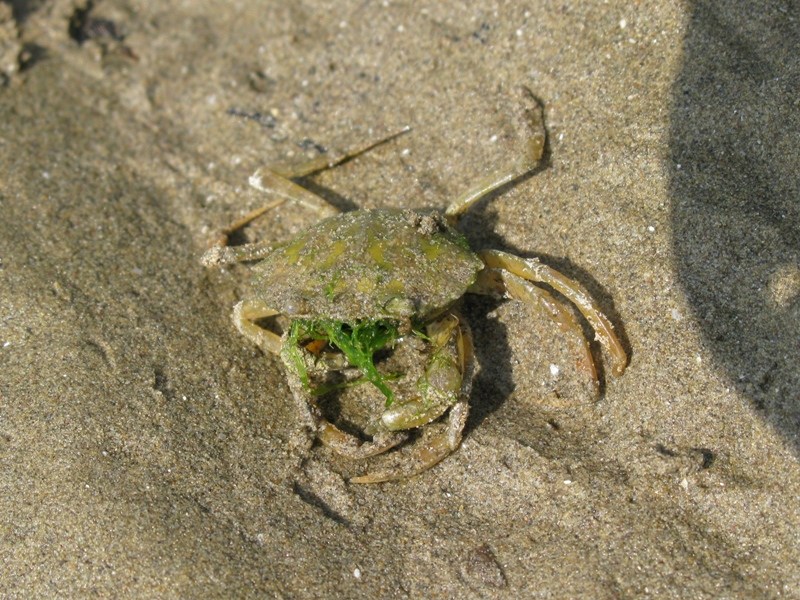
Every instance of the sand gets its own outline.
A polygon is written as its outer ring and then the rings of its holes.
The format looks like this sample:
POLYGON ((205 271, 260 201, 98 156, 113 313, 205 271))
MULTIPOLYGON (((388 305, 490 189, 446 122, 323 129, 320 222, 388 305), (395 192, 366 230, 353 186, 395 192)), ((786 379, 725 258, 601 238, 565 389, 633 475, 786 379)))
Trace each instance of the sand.
MULTIPOLYGON (((560 598, 800 598, 800 367, 800 223, 797 17, 785 3, 574 2, 188 2, 43 0, 0 4, 0 590, 1 597, 560 598), (392 484, 356 485, 346 479, 364 468, 308 441, 277 358, 265 356, 234 330, 229 310, 249 289, 245 265, 210 272, 198 260, 219 229, 264 200, 245 183, 259 165, 298 161, 307 153, 350 148, 410 124, 413 132, 313 179, 311 185, 338 207, 445 207, 469 182, 511 160, 523 143, 513 118, 520 84, 544 100, 550 140, 547 168, 475 207, 460 225, 472 244, 543 258, 588 288, 615 323, 632 355, 626 374, 614 379, 606 365, 599 402, 576 383, 575 342, 529 306, 474 298, 464 304, 476 337, 478 368, 466 436, 459 451, 422 476, 392 484)), ((314 221, 311 212, 285 205, 245 232, 246 239, 284 239, 314 221)))

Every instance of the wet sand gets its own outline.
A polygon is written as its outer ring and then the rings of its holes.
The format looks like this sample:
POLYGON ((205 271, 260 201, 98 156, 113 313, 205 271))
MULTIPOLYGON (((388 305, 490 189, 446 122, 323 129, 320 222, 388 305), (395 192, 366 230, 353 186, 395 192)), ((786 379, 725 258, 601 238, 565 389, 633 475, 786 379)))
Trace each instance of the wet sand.
MULTIPOLYGON (((709 598, 800 598, 800 438, 800 372, 796 359, 800 334, 800 226, 796 25, 770 1, 755 10, 734 2, 685 5, 620 2, 553 3, 239 2, 99 2, 89 11, 69 0, 0 4, 0 478, 0 596, 11 598, 48 597, 709 598), (464 308, 475 332, 478 366, 466 436, 460 449, 436 468, 408 481, 364 486, 346 480, 363 469, 307 440, 277 358, 265 356, 235 332, 228 314, 250 283, 246 266, 207 271, 198 260, 219 229, 264 200, 245 184, 258 165, 297 161, 306 153, 347 148, 410 124, 414 131, 310 181, 336 207, 443 207, 474 180, 507 162, 523 145, 514 117, 519 84, 544 100, 550 140, 547 167, 474 208, 460 225, 472 244, 541 258, 587 287, 615 323, 632 355, 628 371, 615 380, 605 368, 601 400, 586 395, 572 340, 536 311, 518 304, 468 298, 464 308)), ((243 234, 248 239, 285 239, 314 220, 309 211, 283 206, 243 234)))

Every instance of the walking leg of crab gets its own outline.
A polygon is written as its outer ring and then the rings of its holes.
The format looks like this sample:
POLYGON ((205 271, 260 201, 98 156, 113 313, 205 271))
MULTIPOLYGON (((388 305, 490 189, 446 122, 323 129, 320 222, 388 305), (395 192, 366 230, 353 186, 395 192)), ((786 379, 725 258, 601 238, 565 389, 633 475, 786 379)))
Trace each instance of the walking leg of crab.
POLYGON ((550 293, 544 289, 533 285, 524 279, 502 269, 494 269, 486 268, 479 273, 476 281, 469 291, 474 293, 494 296, 500 298, 511 298, 539 308, 549 317, 564 331, 574 336, 582 348, 579 364, 590 377, 599 392, 599 383, 596 369, 589 344, 584 335, 583 330, 570 311, 550 293))
POLYGON ((223 232, 215 243, 205 252, 201 258, 201 264, 206 267, 217 267, 239 262, 252 261, 258 260, 267 256, 274 248, 273 244, 264 242, 249 244, 238 246, 226 246, 228 233, 223 232))
POLYGON ((248 213, 220 231, 214 242, 201 258, 201 263, 207 267, 212 267, 239 262, 259 260, 267 256, 274 249, 274 244, 267 242, 260 242, 235 246, 228 246, 229 238, 232 234, 254 221, 273 208, 290 200, 313 210, 323 217, 331 216, 338 213, 337 209, 315 194, 290 180, 265 169, 260 169, 250 177, 250 184, 261 191, 275 193, 280 197, 248 213))
MULTIPOLYGON (((265 193, 277 196, 283 201, 290 201, 311 210, 321 217, 327 217, 339 213, 338 209, 316 194, 285 176, 269 168, 263 167, 255 171, 249 178, 249 183, 253 188, 265 193)), ((277 203, 271 202, 266 208, 258 209, 249 214, 256 215, 244 224, 259 217, 277 203)))
MULTIPOLYGON (((250 212, 235 221, 221 231, 219 237, 215 241, 214 246, 219 247, 226 247, 228 243, 230 235, 241 229, 273 208, 285 202, 286 198, 279 198, 250 212)), ((228 262, 235 262, 243 260, 252 260, 249 258, 243 258, 231 260, 228 262)), ((261 258, 257 256, 252 259, 261 258)))
POLYGON ((393 140, 411 130, 408 126, 403 129, 350 151, 328 155, 322 155, 294 166, 259 168, 248 180, 251 187, 265 193, 278 196, 279 199, 251 212, 226 230, 228 235, 259 217, 272 208, 285 201, 290 201, 312 210, 322 218, 336 214, 340 211, 322 198, 293 180, 335 167, 376 147, 393 140))
POLYGON ((232 318, 239 332, 258 346, 266 353, 280 354, 282 344, 281 337, 275 333, 256 324, 255 321, 277 315, 279 312, 269 307, 261 301, 252 299, 240 301, 234 308, 232 318))
POLYGON ((529 281, 548 285, 564 296, 574 304, 594 329, 597 341, 602 345, 612 358, 612 373, 616 376, 622 375, 628 363, 628 356, 611 323, 601 311, 599 306, 589 293, 577 282, 568 278, 556 270, 543 264, 537 259, 524 259, 498 250, 484 250, 479 255, 489 269, 501 269, 529 281))
POLYGON ((295 179, 305 177, 324 170, 333 168, 361 155, 377 147, 387 143, 411 131, 411 126, 406 126, 400 129, 380 138, 369 141, 356 148, 341 152, 334 151, 294 165, 272 166, 270 170, 287 179, 295 179))
POLYGON ((410 127, 405 127, 400 130, 378 140, 370 142, 356 149, 346 152, 320 156, 295 166, 285 167, 263 167, 256 170, 248 181, 251 187, 261 192, 276 196, 276 199, 248 213, 223 229, 211 248, 203 256, 202 261, 205 266, 214 266, 263 258, 272 249, 272 245, 260 244, 251 244, 235 247, 227 246, 230 235, 246 226, 280 204, 290 201, 313 211, 321 218, 338 214, 339 210, 324 199, 292 180, 301 178, 341 164, 410 131, 410 127))
POLYGON ((288 178, 268 168, 259 168, 249 179, 249 184, 255 189, 278 197, 270 202, 246 214, 223 229, 214 243, 201 258, 201 262, 207 267, 260 259, 265 257, 273 248, 273 244, 263 242, 232 247, 228 245, 230 235, 248 225, 272 209, 286 202, 291 201, 312 210, 321 217, 327 217, 339 213, 337 209, 322 198, 288 178))
POLYGON ((472 187, 452 201, 444 213, 451 226, 457 221, 458 217, 482 198, 501 187, 529 173, 539 165, 544 154, 547 136, 544 122, 543 105, 528 88, 521 88, 523 105, 522 116, 522 128, 527 131, 526 150, 523 155, 511 164, 504 167, 476 182, 472 187))
POLYGON ((441 416, 449 408, 448 418, 445 431, 427 440, 421 441, 403 457, 403 469, 378 471, 351 478, 352 483, 376 483, 407 478, 428 470, 457 449, 461 441, 469 410, 468 399, 472 384, 473 350, 471 334, 467 325, 454 314, 449 315, 429 325, 427 331, 431 344, 432 353, 424 374, 418 382, 420 397, 388 409, 370 429, 374 431, 421 427, 441 416))

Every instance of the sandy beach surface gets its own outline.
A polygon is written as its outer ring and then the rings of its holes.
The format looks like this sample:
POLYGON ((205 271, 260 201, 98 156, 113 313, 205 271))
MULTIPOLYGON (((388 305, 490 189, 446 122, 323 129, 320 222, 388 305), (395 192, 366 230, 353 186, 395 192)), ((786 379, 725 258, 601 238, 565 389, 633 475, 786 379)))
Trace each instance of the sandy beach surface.
MULTIPOLYGON (((800 109, 800 25, 797 2, 512 1, 442 2, 280 1, 15 0, 0 3, 0 598, 800 598, 800 109), (277 358, 265 355, 234 330, 229 312, 250 286, 247 265, 206 270, 198 260, 222 227, 265 201, 246 181, 254 169, 353 147, 409 125, 413 131, 306 182, 338 208, 443 207, 469 184, 518 156, 525 141, 516 123, 519 85, 543 99, 550 144, 545 166, 476 207, 459 224, 472 245, 540 257, 589 289, 616 326, 632 358, 624 376, 614 379, 604 355, 601 398, 592 398, 576 360, 577 342, 531 306, 469 297, 463 307, 474 331, 478 364, 465 438, 457 452, 418 478, 361 486, 347 480, 366 468, 309 440, 277 358)), ((281 205, 236 240, 286 239, 315 221, 312 211, 281 205)))

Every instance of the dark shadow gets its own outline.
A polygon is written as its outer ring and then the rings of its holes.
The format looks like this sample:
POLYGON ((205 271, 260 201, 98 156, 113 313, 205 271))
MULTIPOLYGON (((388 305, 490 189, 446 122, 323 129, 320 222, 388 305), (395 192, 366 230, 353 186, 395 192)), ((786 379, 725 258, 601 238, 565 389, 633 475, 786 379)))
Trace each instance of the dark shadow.
POLYGON ((515 388, 512 377, 512 353, 508 342, 507 327, 498 319, 491 319, 487 316, 501 301, 481 296, 471 296, 466 300, 463 310, 472 330, 475 341, 475 359, 481 370, 473 381, 470 403, 470 414, 465 430, 466 435, 480 426, 484 419, 500 408, 511 395, 515 388))
POLYGON ((323 199, 341 212, 349 212, 361 208, 351 200, 329 188, 321 185, 312 180, 314 175, 307 177, 297 178, 293 180, 323 199))
POLYGON ((800 2, 784 1, 707 0, 692 3, 685 44, 682 69, 674 87, 671 132, 671 187, 675 253, 679 278, 718 366, 726 372, 734 386, 771 425, 800 450, 800 352, 800 70, 800 2))

